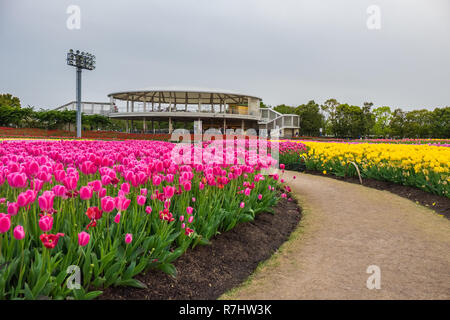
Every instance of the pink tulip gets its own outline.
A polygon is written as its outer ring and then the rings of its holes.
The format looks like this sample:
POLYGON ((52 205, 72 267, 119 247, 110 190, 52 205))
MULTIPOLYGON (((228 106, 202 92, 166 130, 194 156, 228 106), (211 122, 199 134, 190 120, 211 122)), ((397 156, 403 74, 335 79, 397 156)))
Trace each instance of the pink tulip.
POLYGON ((153 185, 157 186, 161 184, 161 179, 160 177, 156 175, 157 176, 153 176, 152 181, 153 185))
POLYGON ((182 223, 181 228, 185 229, 183 228, 185 228, 185 223, 182 223))
POLYGON ((124 192, 126 194, 130 193, 130 184, 128 183, 123 183, 121 186, 120 190, 124 192))
POLYGON ((106 175, 105 175, 101 177, 101 183, 103 186, 107 186, 107 185, 111 184, 112 179, 110 179, 112 178, 106 175))
POLYGON ((56 170, 54 173, 55 180, 58 182, 63 182, 63 180, 64 180, 66 176, 66 172, 63 170, 56 170))
POLYGON ((56 196, 64 198, 66 197, 67 190, 65 186, 61 185, 55 185, 51 190, 56 196))
POLYGON ((243 202, 240 203, 240 208, 244 208, 245 207, 245 203, 243 202))
POLYGON ((199 190, 203 190, 204 188, 204 184, 201 182, 199 182, 199 190))
POLYGON ((55 194, 51 191, 44 191, 44 193, 38 198, 38 202, 40 207, 44 212, 48 212, 52 210, 53 208, 53 204, 55 196, 55 194))
POLYGON ((248 196, 250 195, 251 191, 251 189, 250 188, 246 188, 244 192, 245 195, 248 196))
POLYGON ((126 198, 122 196, 119 196, 114 199, 115 201, 115 206, 119 212, 125 211, 127 209, 131 202, 131 200, 126 198))
POLYGON ((78 179, 76 176, 66 176, 63 181, 64 186, 70 191, 77 189, 78 179))
POLYGON ((14 216, 17 215, 17 214, 19 210, 19 205, 17 203, 11 202, 13 203, 8 203, 7 208, 7 212, 10 216, 14 216))
POLYGON ((28 175, 30 176, 34 176, 39 170, 39 165, 36 161, 32 161, 27 163, 27 168, 26 170, 28 175))
POLYGON ((36 178, 32 180, 30 184, 30 188, 35 191, 37 192, 41 190, 43 186, 43 183, 45 183, 41 180, 36 178))
POLYGON ((188 222, 191 223, 193 222, 194 218, 195 217, 191 215, 188 219, 188 222))
POLYGON ((137 197, 137 204, 141 206, 145 205, 146 201, 147 200, 145 196, 139 195, 137 197))
POLYGON ((20 225, 19 225, 15 227, 13 231, 13 235, 15 239, 20 240, 24 238, 25 237, 25 233, 23 227, 20 225))
POLYGON ((107 191, 106 189, 102 187, 98 192, 98 197, 101 198, 105 197, 107 192, 107 191))
POLYGON ((87 200, 91 199, 93 195, 93 191, 92 187, 88 186, 84 186, 80 188, 80 199, 83 200, 87 200))
POLYGON ((196 202, 196 198, 194 197, 192 197, 192 202, 196 203, 194 202, 196 202))
POLYGON ((29 195, 25 192, 23 192, 19 194, 17 198, 17 205, 20 207, 24 207, 28 205, 30 199, 29 195))
POLYGON ((258 197, 259 200, 261 200, 263 196, 261 195, 263 194, 259 194, 258 197))
POLYGON ((293 176, 293 179, 296 179, 296 176, 293 176))
POLYGON ((3 213, 0 213, 0 233, 4 233, 8 231, 10 229, 11 225, 11 220, 10 216, 3 213))
POLYGON ((186 208, 186 211, 189 216, 190 215, 193 213, 193 208, 189 206, 186 208))
POLYGON ((118 224, 119 223, 120 223, 121 214, 119 213, 117 213, 114 219, 114 222, 118 224))
POLYGON ((188 181, 183 183, 183 187, 185 191, 190 191, 191 189, 191 183, 192 182, 188 181))
POLYGON ((79 233, 78 236, 78 241, 79 245, 83 247, 87 245, 88 244, 90 239, 90 235, 86 232, 82 231, 84 232, 79 233))
POLYGON ((53 217, 50 215, 46 215, 42 217, 41 217, 39 221, 39 225, 40 229, 44 232, 47 232, 51 230, 53 226, 53 217))
POLYGON ((102 182, 99 180, 95 180, 90 182, 89 181, 88 185, 91 186, 94 192, 98 192, 102 187, 102 182))
POLYGON ((152 210, 153 209, 149 206, 147 206, 145 210, 145 211, 147 214, 151 214, 152 210))
POLYGON ((180 216, 179 220, 182 222, 183 220, 184 222, 184 216, 182 216, 184 215, 180 216))
POLYGON ((164 195, 167 199, 168 199, 172 198, 174 194, 176 189, 174 188, 176 187, 170 186, 165 186, 167 187, 163 187, 164 195))
POLYGON ((130 244, 132 241, 132 234, 128 233, 129 234, 126 234, 125 238, 125 242, 126 244, 130 244))
POLYGON ((145 188, 141 188, 140 191, 140 195, 147 196, 148 192, 149 191, 145 188))
POLYGON ((23 188, 27 186, 27 178, 25 173, 20 173, 15 172, 8 174, 7 179, 10 186, 14 188, 23 188))
POLYGON ((115 202, 114 198, 113 198, 109 196, 106 196, 101 199, 101 206, 103 211, 106 212, 110 212, 114 210, 115 206, 115 202))
POLYGON ((285 164, 280 164, 280 169, 285 169, 285 164))
POLYGON ((85 174, 85 175, 94 174, 96 173, 97 169, 97 168, 93 162, 89 161, 85 161, 81 164, 80 168, 81 172, 85 174))

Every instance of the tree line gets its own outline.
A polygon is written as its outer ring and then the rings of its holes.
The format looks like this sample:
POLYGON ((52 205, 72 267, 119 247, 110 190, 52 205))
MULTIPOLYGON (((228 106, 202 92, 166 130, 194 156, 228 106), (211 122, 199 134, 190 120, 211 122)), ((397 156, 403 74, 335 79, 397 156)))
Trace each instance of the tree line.
MULTIPOLYGON (((76 111, 64 110, 47 110, 43 109, 37 110, 30 106, 26 107, 21 107, 20 100, 10 94, 0 94, 0 126, 14 127, 19 128, 36 128, 53 130, 54 129, 66 129, 70 130, 71 126, 75 126, 76 120, 76 111)), ((99 129, 104 130, 109 130, 114 129, 118 126, 111 119, 105 116, 96 114, 90 115, 82 114, 82 124, 84 129, 91 130, 95 130, 99 129)))
MULTIPOLYGON (((42 109, 36 110, 32 107, 21 107, 20 99, 9 94, 0 94, 0 127, 31 128, 35 128, 51 130, 58 129, 75 130, 76 126, 76 110, 52 110, 42 109)), ((127 127, 125 120, 112 119, 106 116, 97 114, 89 115, 82 113, 82 126, 84 130, 112 130, 125 132, 127 127)), ((147 132, 152 132, 154 128, 157 132, 168 131, 169 125, 168 121, 159 121, 153 124, 155 128, 152 127, 152 122, 147 120, 147 132)), ((144 128, 144 124, 142 120, 134 120, 129 122, 130 132, 142 132, 144 128)), ((183 128, 193 130, 193 124, 189 123, 173 122, 173 129, 183 128)))
MULTIPOLYGON (((318 136, 323 135, 341 138, 357 138, 366 137, 389 138, 450 138, 450 107, 436 108, 432 111, 424 109, 419 110, 405 111, 399 108, 393 110, 388 106, 384 106, 373 108, 373 103, 365 102, 361 107, 339 102, 335 99, 329 99, 321 105, 312 100, 296 107, 282 104, 273 107, 274 110, 284 114, 297 114, 300 118, 300 135, 307 136, 318 136)), ((76 111, 36 110, 32 107, 21 107, 20 99, 9 94, 0 94, 0 126, 6 126, 20 128, 62 129, 74 129, 76 122, 76 111)), ((84 129, 91 130, 125 130, 125 122, 97 114, 91 115, 82 114, 82 124, 84 129)), ((142 121, 134 121, 133 128, 141 131, 143 127, 142 121)), ((168 127, 167 122, 161 122, 157 124, 159 129, 168 127)), ((175 128, 184 127, 184 124, 176 123, 175 128)), ((261 107, 270 107, 261 102, 261 107)))
MULTIPOLYGON (((273 108, 274 110, 284 114, 297 114, 300 118, 300 135, 309 136, 316 136, 323 135, 341 138, 359 138, 363 137, 384 138, 450 138, 450 107, 438 107, 431 111, 426 109, 407 111, 397 108, 393 110, 388 106, 374 107, 373 103, 365 102, 361 107, 339 102, 335 99, 329 99, 321 105, 312 100, 307 103, 295 107, 282 104, 273 108)), ((267 107, 263 103, 261 107, 267 107)))

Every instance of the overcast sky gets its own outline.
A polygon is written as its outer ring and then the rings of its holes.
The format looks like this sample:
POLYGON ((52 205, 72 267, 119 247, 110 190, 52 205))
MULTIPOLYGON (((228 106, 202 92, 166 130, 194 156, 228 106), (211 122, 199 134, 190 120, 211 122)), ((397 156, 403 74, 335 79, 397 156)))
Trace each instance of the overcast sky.
POLYGON ((83 71, 82 99, 86 101, 108 101, 107 94, 116 91, 153 87, 174 86, 222 88, 258 96, 271 105, 281 104, 298 105, 313 99, 321 104, 328 98, 357 105, 370 100, 377 106, 387 105, 408 110, 450 105, 450 0, 183 0, 136 0, 118 1, 96 0, 0 0, 0 93, 11 93, 21 99, 22 104, 46 108, 53 108, 75 99, 75 69, 66 65, 66 51, 72 48, 96 54, 97 62, 95 71, 83 71), (65 11, 73 3, 81 8, 81 29, 68 30, 66 23, 69 16, 65 11), (381 11, 380 30, 370 30, 367 26, 368 15, 367 8, 371 5, 378 5, 381 11))

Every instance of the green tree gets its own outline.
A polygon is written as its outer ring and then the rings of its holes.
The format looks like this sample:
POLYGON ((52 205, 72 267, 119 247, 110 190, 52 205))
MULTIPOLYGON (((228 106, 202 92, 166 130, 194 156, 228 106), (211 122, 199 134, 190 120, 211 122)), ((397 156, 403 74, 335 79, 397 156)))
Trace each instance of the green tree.
POLYGON ((287 105, 282 104, 277 106, 272 109, 280 113, 285 114, 294 114, 295 112, 295 108, 291 106, 287 106, 287 105))
POLYGON ((15 108, 20 108, 21 106, 20 99, 17 97, 13 96, 10 94, 0 94, 0 106, 7 106, 15 108))
POLYGON ((382 107, 375 108, 372 113, 373 113, 375 122, 372 130, 373 134, 379 137, 386 137, 390 135, 390 126, 389 128, 390 121, 392 117, 392 113, 390 107, 386 106, 382 106, 382 107))
POLYGON ((394 137, 397 138, 401 138, 405 137, 405 128, 406 114, 402 109, 398 108, 392 112, 391 122, 390 120, 389 129, 393 138, 394 137))
POLYGON ((431 115, 431 132, 433 138, 450 138, 450 107, 448 106, 444 108, 435 108, 431 115))
POLYGON ((340 104, 336 99, 332 98, 325 101, 323 105, 321 105, 321 109, 325 114, 325 131, 327 134, 331 134, 334 136, 338 135, 333 130, 334 127, 336 127, 336 109, 340 104))
POLYGON ((405 117, 404 128, 405 136, 411 138, 427 138, 431 137, 431 126, 432 112, 425 109, 419 110, 414 110, 407 112, 405 117))
POLYGON ((369 136, 375 123, 375 118, 372 112, 371 111, 373 104, 372 102, 364 102, 363 106, 361 109, 362 114, 361 115, 362 118, 361 121, 362 130, 361 135, 366 137, 369 136))
POLYGON ((299 115, 300 121, 300 131, 302 135, 311 136, 320 136, 320 128, 323 128, 324 118, 320 111, 320 107, 313 99, 306 104, 298 106, 295 110, 295 114, 299 115))
POLYGON ((340 104, 336 109, 336 119, 332 129, 338 137, 347 138, 357 138, 361 137, 364 133, 365 129, 365 116, 362 109, 358 106, 354 106, 346 104, 340 104))

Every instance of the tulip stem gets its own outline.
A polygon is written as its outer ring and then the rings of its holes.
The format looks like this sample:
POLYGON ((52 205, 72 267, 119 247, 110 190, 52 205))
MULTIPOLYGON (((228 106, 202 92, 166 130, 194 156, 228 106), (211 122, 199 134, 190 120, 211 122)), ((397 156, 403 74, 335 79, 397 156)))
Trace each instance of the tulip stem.
POLYGON ((20 269, 19 279, 18 282, 18 287, 16 288, 21 288, 21 285, 24 272, 24 262, 25 264, 24 257, 24 243, 25 239, 22 239, 21 247, 22 257, 22 261, 20 269))

